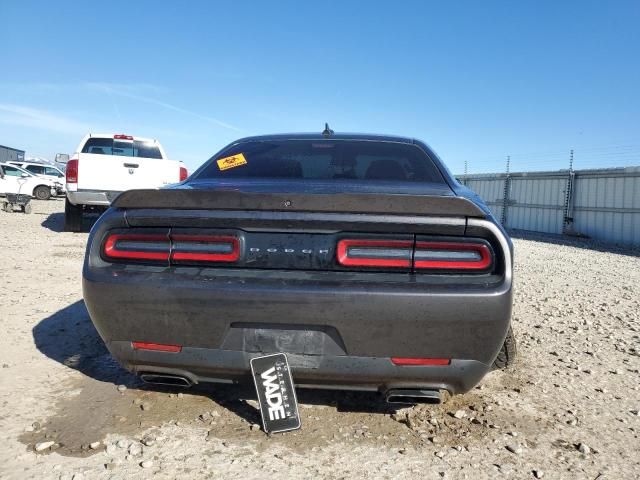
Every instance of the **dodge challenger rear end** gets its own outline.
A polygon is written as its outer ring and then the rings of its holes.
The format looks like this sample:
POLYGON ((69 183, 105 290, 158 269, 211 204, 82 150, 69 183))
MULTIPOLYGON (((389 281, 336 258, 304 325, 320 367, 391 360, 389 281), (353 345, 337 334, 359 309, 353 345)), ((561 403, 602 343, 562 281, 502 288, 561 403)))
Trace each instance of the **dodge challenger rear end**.
POLYGON ((212 157, 185 182, 166 189, 129 191, 121 194, 91 230, 83 271, 84 296, 91 318, 111 353, 123 365, 149 382, 184 385, 206 382, 251 382, 250 359, 274 352, 286 352, 297 386, 380 391, 391 401, 438 401, 442 392, 461 393, 473 388, 494 365, 504 366, 515 354, 510 325, 512 298, 512 248, 509 238, 477 196, 458 183, 428 146, 414 139, 365 135, 296 135, 251 137, 234 142, 212 157))

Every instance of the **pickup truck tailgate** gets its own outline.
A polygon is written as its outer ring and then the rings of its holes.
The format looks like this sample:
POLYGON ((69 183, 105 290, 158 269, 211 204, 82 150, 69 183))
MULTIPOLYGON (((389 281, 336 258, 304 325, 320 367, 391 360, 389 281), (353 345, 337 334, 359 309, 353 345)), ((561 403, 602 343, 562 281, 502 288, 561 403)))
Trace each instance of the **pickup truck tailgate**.
POLYGON ((78 189, 89 190, 108 190, 121 191, 139 188, 156 188, 160 186, 179 182, 179 162, 170 160, 137 157, 117 156, 83 153, 79 156, 78 189))

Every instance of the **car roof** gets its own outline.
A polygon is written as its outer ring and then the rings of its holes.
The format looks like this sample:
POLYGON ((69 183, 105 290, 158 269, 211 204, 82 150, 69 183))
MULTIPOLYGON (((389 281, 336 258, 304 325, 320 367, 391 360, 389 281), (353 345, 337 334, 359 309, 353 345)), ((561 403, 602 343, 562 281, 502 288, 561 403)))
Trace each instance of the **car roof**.
POLYGON ((406 137, 389 135, 377 134, 353 133, 336 133, 326 136, 321 133, 283 133, 281 134, 274 134, 254 136, 245 137, 238 140, 234 143, 257 141, 292 140, 316 140, 320 141, 347 140, 372 141, 403 143, 411 144, 415 143, 414 139, 406 137))
POLYGON ((35 162, 25 161, 10 161, 7 163, 18 163, 21 165, 32 165, 49 167, 58 168, 57 166, 52 164, 46 163, 35 162))
POLYGON ((29 173, 29 175, 35 175, 31 172, 29 172, 20 166, 7 162, 0 162, 0 166, 7 166, 11 167, 16 168, 23 171, 27 173, 29 173))

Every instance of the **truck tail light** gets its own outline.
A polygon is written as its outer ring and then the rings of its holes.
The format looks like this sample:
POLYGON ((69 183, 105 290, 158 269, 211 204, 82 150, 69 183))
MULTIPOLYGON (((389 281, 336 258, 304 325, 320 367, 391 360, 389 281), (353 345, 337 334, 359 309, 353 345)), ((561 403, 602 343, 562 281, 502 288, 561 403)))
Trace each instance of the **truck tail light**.
POLYGON ((413 240, 391 240, 345 239, 338 241, 336 255, 337 261, 341 266, 358 267, 410 268, 412 260, 413 246, 413 240))
POLYGON ((488 246, 482 243, 422 241, 418 241, 415 246, 415 250, 413 258, 413 265, 416 270, 423 270, 427 269, 440 270, 452 270, 475 271, 487 270, 492 264, 492 255, 488 246))
POLYGON ((72 159, 68 161, 66 168, 66 183, 72 184, 74 183, 78 183, 78 159, 72 159))
POLYGON ((452 360, 445 358, 415 358, 411 357, 407 358, 405 357, 392 357, 391 360, 394 365, 399 366, 445 366, 450 364, 452 360))
POLYGON ((185 167, 181 166, 180 165, 179 177, 179 181, 181 182, 187 179, 188 175, 188 171, 185 167))
POLYGON ((103 250, 104 256, 110 259, 137 260, 168 261, 170 253, 170 243, 169 239, 166 235, 154 234, 110 234, 105 241, 103 250))
POLYGON ((114 135, 113 139, 124 140, 133 140, 133 136, 122 134, 121 134, 114 135))
POLYGON ((171 235, 172 243, 171 262, 236 262, 240 256, 240 242, 237 237, 230 235, 171 235))

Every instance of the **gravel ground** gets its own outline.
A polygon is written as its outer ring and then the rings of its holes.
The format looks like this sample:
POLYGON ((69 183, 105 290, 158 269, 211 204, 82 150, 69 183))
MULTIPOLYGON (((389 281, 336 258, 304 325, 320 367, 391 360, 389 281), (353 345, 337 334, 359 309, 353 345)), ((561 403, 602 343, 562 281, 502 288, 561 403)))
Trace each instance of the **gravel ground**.
POLYGON ((639 332, 640 326, 640 252, 608 247, 584 240, 560 240, 544 236, 517 236, 514 329, 519 341, 519 357, 515 368, 489 374, 479 387, 440 406, 420 406, 392 413, 372 394, 317 391, 299 391, 303 430, 268 437, 259 429, 255 398, 249 387, 218 386, 181 391, 145 387, 112 360, 90 322, 81 297, 80 272, 87 234, 62 233, 63 201, 34 202, 33 215, 0 213, 0 319, 2 327, 0 342, 0 478, 75 479, 217 477, 251 479, 274 475, 284 478, 518 478, 543 478, 631 479, 640 476, 640 386, 639 332))

